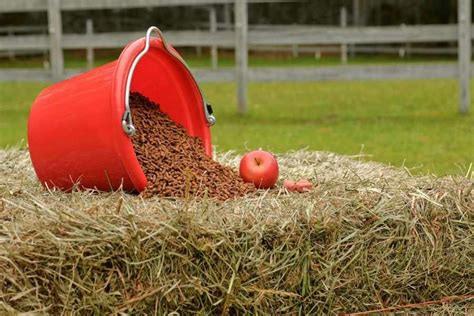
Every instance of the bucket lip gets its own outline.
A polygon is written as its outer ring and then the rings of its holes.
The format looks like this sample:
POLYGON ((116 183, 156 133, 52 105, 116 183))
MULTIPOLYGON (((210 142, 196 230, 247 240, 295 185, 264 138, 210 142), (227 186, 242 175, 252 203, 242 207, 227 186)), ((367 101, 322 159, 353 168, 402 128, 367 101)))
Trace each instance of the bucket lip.
MULTIPOLYGON (((143 191, 147 184, 147 179, 139 163, 134 150, 132 140, 124 131, 121 124, 123 112, 125 109, 125 104, 124 100, 125 94, 127 77, 132 65, 133 61, 144 47, 145 43, 145 39, 141 38, 130 43, 125 47, 116 62, 116 68, 114 74, 111 92, 111 100, 110 104, 113 121, 112 125, 114 137, 114 143, 118 156, 121 161, 123 167, 138 193, 143 191)), ((152 46, 158 46, 156 44, 152 46)))
MULTIPOLYGON (((112 125, 114 138, 113 142, 118 156, 129 178, 138 192, 142 191, 146 188, 147 180, 144 172, 136 156, 131 138, 125 133, 122 127, 122 118, 125 108, 125 98, 127 78, 132 66, 133 61, 145 47, 145 38, 140 38, 128 44, 123 50, 116 62, 116 67, 113 79, 111 93, 111 102, 110 102, 112 118, 114 123, 112 125)), ((161 39, 153 38, 150 42, 150 49, 158 49, 165 50, 161 39)), ((202 93, 198 85, 195 81, 196 91, 202 98, 202 93)), ((207 154, 212 154, 212 148, 210 143, 206 149, 207 154)), ((210 140, 210 131, 207 130, 208 135, 210 140)), ((174 58, 170 54, 170 58, 174 58)), ((182 64, 180 67, 184 67, 182 64)))

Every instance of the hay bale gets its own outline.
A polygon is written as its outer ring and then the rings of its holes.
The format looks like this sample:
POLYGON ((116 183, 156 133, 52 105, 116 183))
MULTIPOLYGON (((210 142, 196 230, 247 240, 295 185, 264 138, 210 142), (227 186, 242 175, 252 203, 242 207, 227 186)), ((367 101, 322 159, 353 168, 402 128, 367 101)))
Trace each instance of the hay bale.
MULTIPOLYGON (((308 177, 319 184, 311 193, 288 194, 278 189, 219 204, 206 200, 143 199, 122 193, 74 192, 70 194, 44 191, 36 180, 26 151, 10 150, 0 152, 0 312, 90 313, 103 314, 123 312, 132 314, 177 312, 181 313, 228 314, 242 313, 315 314, 358 312, 436 300, 443 303, 411 306, 412 311, 459 313, 472 312, 474 281, 474 194, 472 177, 413 177, 403 170, 326 153, 300 151, 279 156, 283 177, 308 177)), ((240 158, 230 152, 217 156, 221 162, 235 166, 240 158)))

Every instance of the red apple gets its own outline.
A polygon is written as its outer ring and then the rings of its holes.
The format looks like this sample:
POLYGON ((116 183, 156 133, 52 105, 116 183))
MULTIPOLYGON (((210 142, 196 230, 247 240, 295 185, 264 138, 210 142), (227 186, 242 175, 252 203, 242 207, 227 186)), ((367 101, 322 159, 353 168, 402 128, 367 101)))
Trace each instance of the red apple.
POLYGON ((296 187, 296 182, 291 180, 284 180, 283 183, 284 188, 289 192, 293 192, 297 190, 296 187))
POLYGON ((239 169, 241 178, 246 182, 253 183, 256 187, 265 189, 273 187, 277 181, 279 172, 278 163, 274 156, 268 152, 260 150, 256 150, 244 155, 240 162, 240 167, 239 169))
POLYGON ((309 182, 311 181, 304 179, 300 179, 302 180, 297 181, 295 185, 295 189, 299 192, 306 192, 311 190, 313 186, 312 182, 309 182))

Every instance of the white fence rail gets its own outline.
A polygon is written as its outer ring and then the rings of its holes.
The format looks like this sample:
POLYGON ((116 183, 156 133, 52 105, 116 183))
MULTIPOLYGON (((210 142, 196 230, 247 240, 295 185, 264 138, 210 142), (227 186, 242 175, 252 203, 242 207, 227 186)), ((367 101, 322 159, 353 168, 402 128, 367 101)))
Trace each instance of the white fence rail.
POLYGON ((471 44, 473 31, 470 14, 471 0, 458 0, 459 16, 459 24, 445 25, 426 25, 375 27, 346 27, 345 21, 347 17, 345 11, 341 13, 341 27, 319 26, 258 26, 249 29, 247 14, 247 2, 278 2, 278 0, 115 0, 0 0, 0 12, 39 11, 48 11, 49 35, 28 35, 0 36, 0 49, 9 50, 49 50, 50 56, 51 71, 39 70, 0 70, 0 80, 59 80, 74 74, 64 70, 64 63, 62 53, 64 49, 87 49, 89 68, 93 57, 93 49, 106 48, 121 48, 131 41, 143 36, 143 33, 132 32, 118 33, 93 33, 92 25, 88 25, 86 34, 62 34, 61 11, 70 10, 164 6, 235 4, 235 26, 232 31, 226 27, 220 31, 214 11, 210 11, 210 31, 166 31, 165 34, 171 44, 177 47, 188 46, 210 46, 213 51, 213 69, 196 70, 198 78, 207 81, 237 81, 238 111, 245 112, 247 108, 247 81, 318 80, 385 79, 394 78, 459 78, 460 86, 460 112, 469 111, 469 89, 471 44), (248 48, 261 47, 291 46, 294 54, 298 53, 297 45, 332 45, 344 48, 352 44, 379 44, 436 43, 441 42, 458 42, 459 68, 454 64, 405 65, 387 66, 342 66, 318 68, 282 68, 248 69, 248 48), (226 48, 236 48, 236 70, 217 69, 217 47, 226 48))
MULTIPOLYGON (((447 42, 458 41, 457 25, 431 25, 429 26, 382 27, 350 27, 342 29, 337 27, 303 27, 274 31, 248 31, 247 45, 258 46, 278 46, 301 45, 335 45, 343 43, 352 44, 373 44, 447 42)), ((143 32, 109 32, 111 33, 77 34, 63 34, 61 44, 62 49, 79 49, 88 47, 99 48, 120 48, 132 40, 143 36, 143 32)), ((176 47, 189 46, 216 46, 224 48, 233 48, 235 44, 235 31, 217 31, 213 32, 195 30, 197 31, 164 31, 169 43, 176 47)), ((49 35, 19 35, 10 37, 6 36, 0 36, 0 47, 17 50, 28 49, 46 49, 50 48, 49 35)))
MULTIPOLYGON (((297 68, 275 67, 249 68, 248 73, 248 81, 255 81, 273 82, 284 81, 299 81, 362 80, 399 79, 412 79, 439 78, 454 79, 458 78, 458 66, 454 63, 441 63, 428 65, 419 64, 415 65, 395 65, 375 66, 376 65, 354 66, 315 67, 309 68, 303 67, 297 68)), ((13 79, 21 81, 45 81, 52 80, 51 72, 41 69, 8 69, 0 72, 0 81, 8 81, 13 79)), ((232 82, 237 80, 235 69, 227 68, 216 69, 218 70, 206 69, 194 69, 193 72, 197 79, 202 82, 232 82)), ((81 73, 81 70, 66 70, 61 78, 67 78, 81 73)), ((471 76, 474 76, 474 68, 471 72, 471 76)))
MULTIPOLYGON (((235 3, 235 0, 61 0, 61 4, 60 7, 62 11, 91 10, 104 9, 123 9, 138 8, 184 6, 199 6, 235 3)), ((23 12, 46 11, 48 8, 48 0, 0 0, 0 13, 23 12)), ((250 3, 281 2, 296 2, 301 0, 245 0, 250 3)))

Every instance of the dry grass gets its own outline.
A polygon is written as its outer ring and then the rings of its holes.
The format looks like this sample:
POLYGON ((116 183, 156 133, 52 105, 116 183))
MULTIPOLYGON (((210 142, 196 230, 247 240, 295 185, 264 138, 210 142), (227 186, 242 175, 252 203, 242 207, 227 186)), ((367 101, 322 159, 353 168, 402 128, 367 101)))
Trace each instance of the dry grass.
MULTIPOLYGON (((392 307, 441 300, 433 303, 410 306, 403 311, 432 312, 443 314, 466 314, 473 311, 474 279, 474 187, 471 174, 458 178, 413 177, 403 170, 324 153, 296 152, 279 156, 283 177, 308 177, 319 184, 311 193, 289 194, 277 189, 221 204, 206 200, 143 199, 122 193, 75 192, 68 194, 44 191, 36 180, 26 151, 0 151, 0 313, 34 311, 50 314, 97 314, 183 313, 320 314, 358 312, 392 307)), ((236 166, 239 157, 227 152, 218 157, 220 161, 236 166)))

